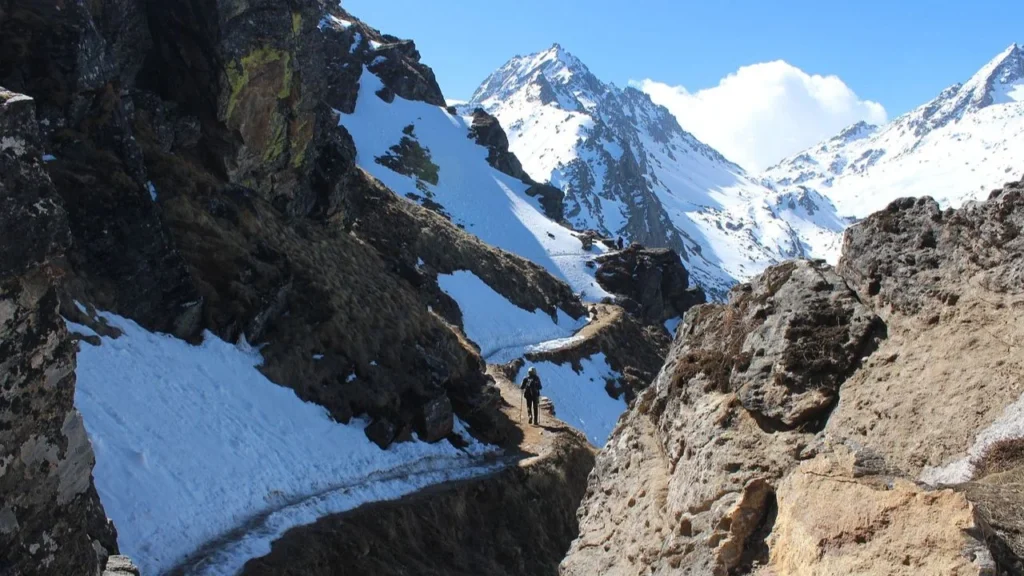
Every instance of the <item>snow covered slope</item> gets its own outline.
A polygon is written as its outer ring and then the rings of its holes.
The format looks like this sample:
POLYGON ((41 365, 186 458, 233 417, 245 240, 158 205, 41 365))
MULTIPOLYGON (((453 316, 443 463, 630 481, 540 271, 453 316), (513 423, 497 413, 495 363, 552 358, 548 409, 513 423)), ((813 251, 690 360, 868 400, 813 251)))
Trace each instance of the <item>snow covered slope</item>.
POLYGON ((454 222, 487 243, 523 257, 543 267, 556 277, 563 280, 588 300, 597 301, 609 295, 597 284, 587 263, 604 250, 603 246, 595 245, 593 252, 584 250, 581 241, 567 228, 550 220, 537 200, 525 194, 528 185, 491 167, 487 162, 487 150, 469 138, 470 119, 449 114, 443 107, 396 97, 390 104, 376 95, 383 85, 380 78, 364 68, 355 110, 352 114, 340 114, 340 124, 348 130, 356 144, 358 164, 399 195, 422 203, 450 216, 454 222))
MULTIPOLYGON (((430 484, 492 470, 483 457, 494 449, 465 436, 470 445, 462 451, 447 443, 400 442, 382 451, 364 435, 365 421, 343 426, 330 418, 325 408, 300 400, 292 390, 270 382, 256 367, 263 361, 259 353, 243 343, 232 345, 207 332, 202 344, 196 347, 168 335, 150 333, 132 321, 109 314, 102 316, 124 333, 118 339, 103 337, 99 346, 82 343, 77 358, 76 406, 81 412, 96 455, 95 482, 108 516, 117 524, 120 551, 131 556, 145 574, 162 574, 184 561, 205 544, 252 524, 260 530, 244 535, 194 572, 205 574, 235 574, 247 559, 270 552, 270 543, 291 527, 371 501, 396 498, 430 484)), ((97 337, 89 328, 68 322, 70 330, 97 337)))
POLYGON ((859 123, 846 129, 833 138, 783 161, 763 173, 765 181, 780 191, 801 194, 816 192, 829 198, 844 216, 862 217, 882 208, 898 197, 930 195, 945 206, 957 207, 966 201, 981 198, 991 189, 1018 178, 1024 170, 1024 50, 1014 43, 983 67, 967 83, 950 86, 933 100, 883 126, 875 126, 859 123))
POLYGON ((566 193, 566 217, 577 228, 591 228, 649 245, 674 247, 684 257, 697 282, 714 295, 719 295, 736 281, 754 275, 773 263, 795 256, 832 256, 838 248, 839 234, 844 227, 827 200, 815 194, 778 194, 748 176, 744 170, 682 129, 672 115, 640 91, 602 83, 578 59, 556 44, 546 51, 510 60, 480 85, 470 102, 460 109, 467 113, 478 106, 497 117, 509 135, 510 147, 533 179, 552 182, 566 193))

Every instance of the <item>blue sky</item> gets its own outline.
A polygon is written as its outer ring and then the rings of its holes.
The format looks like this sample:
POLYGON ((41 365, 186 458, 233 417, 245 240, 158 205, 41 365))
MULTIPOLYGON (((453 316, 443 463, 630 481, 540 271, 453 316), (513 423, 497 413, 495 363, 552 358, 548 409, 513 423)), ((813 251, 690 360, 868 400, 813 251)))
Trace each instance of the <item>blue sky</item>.
POLYGON ((893 116, 928 100, 947 85, 966 78, 1013 41, 1024 42, 1024 3, 1010 0, 951 1, 889 0, 830 1, 638 0, 627 2, 604 0, 517 0, 510 2, 459 0, 345 0, 342 5, 356 16, 387 33, 415 39, 427 64, 433 68, 448 98, 465 98, 492 71, 514 55, 538 51, 557 41, 583 60, 600 79, 623 85, 629 80, 649 78, 694 90, 715 85, 719 79, 743 65, 782 59, 810 74, 837 75, 860 96, 882 103, 893 116))
POLYGON ((359 18, 386 33, 415 40, 425 63, 432 67, 447 98, 467 99, 484 78, 514 55, 541 51, 557 42, 584 61, 600 79, 624 86, 632 82, 673 113, 684 128, 749 170, 758 171, 834 135, 857 120, 880 124, 929 101, 947 86, 965 80, 1014 42, 1024 42, 1024 1, 1018 0, 887 0, 704 0, 696 3, 688 0, 516 0, 509 2, 458 0, 344 0, 343 6, 359 18))

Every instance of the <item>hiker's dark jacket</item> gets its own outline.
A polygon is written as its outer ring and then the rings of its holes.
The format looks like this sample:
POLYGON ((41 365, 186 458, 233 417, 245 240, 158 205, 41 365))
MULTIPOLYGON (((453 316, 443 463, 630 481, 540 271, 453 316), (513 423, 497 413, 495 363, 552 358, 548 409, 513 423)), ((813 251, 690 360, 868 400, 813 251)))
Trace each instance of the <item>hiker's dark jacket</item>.
POLYGON ((521 385, 525 398, 535 400, 540 397, 540 392, 542 388, 541 382, 539 376, 532 374, 528 374, 523 380, 521 385))

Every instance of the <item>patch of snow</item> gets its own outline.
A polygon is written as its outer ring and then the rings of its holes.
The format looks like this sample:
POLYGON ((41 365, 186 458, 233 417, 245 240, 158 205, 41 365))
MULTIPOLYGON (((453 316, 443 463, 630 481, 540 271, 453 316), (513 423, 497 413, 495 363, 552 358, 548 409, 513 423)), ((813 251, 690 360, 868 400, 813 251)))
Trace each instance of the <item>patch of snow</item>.
POLYGON ((312 359, 318 361, 323 359, 324 358, 324 354, 314 354, 312 357, 312 359))
POLYGON ((357 376, 354 372, 349 374, 346 378, 346 383, 350 383, 354 382, 357 378, 357 376))
MULTIPOLYGON (((117 339, 103 337, 101 346, 81 345, 77 358, 75 403, 82 415, 96 455, 95 483, 108 516, 117 524, 120 551, 131 556, 145 574, 162 574, 207 543, 269 514, 263 523, 273 525, 233 557, 242 563, 250 552, 268 550, 270 539, 287 528, 314 520, 318 515, 374 499, 397 497, 426 483, 446 478, 446 469, 466 471, 480 465, 479 455, 490 448, 472 443, 468 452, 448 444, 400 443, 381 451, 364 435, 365 420, 346 425, 333 421, 323 407, 300 400, 292 390, 270 382, 257 368, 263 362, 259 353, 243 341, 234 346, 207 332, 201 345, 194 346, 168 335, 151 333, 131 321, 106 312, 101 316, 124 333, 117 339), (426 474, 418 479, 394 475, 409 470, 426 474), (360 486, 347 495, 336 491, 339 486, 360 486)), ((70 329, 86 329, 68 322, 70 329)))
POLYGON ((318 24, 318 29, 322 31, 326 27, 341 30, 345 30, 349 28, 353 25, 353 22, 340 18, 331 14, 326 14, 318 24))
POLYGON ((941 484, 955 484, 969 481, 974 473, 974 463, 981 459, 989 447, 1002 440, 1024 438, 1024 394, 1018 400, 1006 407, 1000 417, 990 426, 978 434, 973 445, 968 450, 966 456, 943 466, 935 467, 925 467, 920 476, 920 481, 934 486, 941 484))
POLYGON ((150 180, 147 184, 147 189, 152 201, 155 202, 157 201, 157 191, 155 187, 150 180))
POLYGON ((358 49, 362 42, 363 38, 361 33, 357 32, 353 36, 352 43, 349 49, 349 53, 353 53, 358 49))
POLYGON ((541 310, 527 311, 511 303, 471 272, 467 271, 457 271, 450 275, 438 275, 439 287, 457 302, 463 314, 463 325, 466 336, 480 347, 481 355, 490 363, 500 363, 521 356, 527 347, 548 340, 569 337, 586 322, 585 318, 574 320, 559 309, 557 313, 557 322, 541 310))
POLYGON ((357 163, 403 198, 422 195, 422 181, 397 173, 374 161, 402 139, 404 128, 413 124, 418 143, 430 152, 431 159, 438 167, 438 185, 429 185, 435 202, 439 203, 455 222, 487 243, 523 257, 545 268, 554 276, 567 282, 577 294, 584 293, 587 300, 597 302, 610 295, 595 281, 594 270, 585 265, 597 254, 583 250, 581 242, 569 229, 547 218, 538 200, 525 194, 528 185, 491 167, 487 162, 488 150, 469 138, 469 125, 463 117, 449 115, 444 108, 396 97, 392 103, 385 102, 374 94, 384 85, 381 80, 364 67, 355 112, 351 114, 339 114, 340 122, 352 136, 357 148, 357 163))
POLYGON ((627 406, 625 400, 611 398, 605 389, 606 380, 619 378, 620 374, 610 368, 604 355, 599 353, 580 361, 581 371, 576 373, 570 364, 559 365, 547 362, 542 362, 524 365, 517 376, 516 385, 520 383, 530 365, 535 367, 542 382, 542 395, 552 400, 557 418, 582 431, 593 445, 601 448, 607 442, 619 418, 627 406))
POLYGON ((572 345, 584 339, 583 335, 575 335, 570 337, 551 340, 532 345, 526 347, 525 353, 530 354, 530 353, 547 352, 558 350, 572 345))
POLYGON ((233 576, 239 573, 249 559, 260 557, 270 553, 272 543, 293 527, 310 524, 325 516, 352 510, 368 502, 394 500, 434 484, 466 479, 491 473, 501 468, 502 463, 489 463, 456 468, 435 469, 427 465, 421 469, 411 468, 397 471, 393 474, 372 479, 368 482, 339 487, 323 494, 319 494, 275 511, 263 518, 240 538, 233 540, 193 565, 187 574, 191 576, 233 576))
POLYGON ((57 160, 56 156, 55 156, 51 154, 43 154, 41 158, 43 162, 50 162, 55 161, 57 160))

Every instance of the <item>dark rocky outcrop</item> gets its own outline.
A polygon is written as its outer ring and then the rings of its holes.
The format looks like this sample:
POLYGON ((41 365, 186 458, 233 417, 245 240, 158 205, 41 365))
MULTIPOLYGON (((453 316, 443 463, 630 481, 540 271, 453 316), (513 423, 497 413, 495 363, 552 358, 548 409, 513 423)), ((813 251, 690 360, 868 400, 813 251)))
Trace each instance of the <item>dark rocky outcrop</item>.
POLYGON ((558 188, 546 183, 532 183, 529 188, 525 191, 526 194, 537 199, 547 217, 557 222, 564 222, 564 193, 558 188))
POLYGON ((564 220, 564 195, 563 191, 549 184, 536 182, 526 173, 517 157, 509 149, 509 142, 505 132, 496 118, 479 107, 472 111, 472 120, 469 137, 488 150, 488 163, 496 169, 522 181, 529 186, 525 193, 530 196, 537 198, 546 216, 560 223, 564 220))
POLYGON ((675 251, 664 248, 647 248, 638 244, 633 244, 625 249, 598 257, 597 281, 606 290, 620 296, 619 303, 630 312, 649 323, 660 323, 667 319, 680 317, 690 308, 706 301, 703 291, 697 287, 689 287, 689 274, 675 251))
POLYGON ((958 279, 983 271, 991 271, 982 276, 986 288, 998 293, 1017 292, 1024 283, 1024 267, 1020 255, 1024 247, 1024 186, 1019 181, 994 192, 986 203, 969 203, 959 210, 941 210, 936 202, 929 197, 897 200, 851 229, 844 238, 843 257, 839 264, 839 271, 850 280, 864 298, 909 314, 916 313, 936 302, 951 306, 958 304, 958 279))
POLYGON ((469 137, 488 150, 488 163, 497 170, 526 182, 531 180, 530 176, 526 173, 517 157, 509 151, 509 142, 505 132, 496 118, 480 108, 475 108, 472 113, 472 120, 469 137))
POLYGON ((63 271, 62 258, 71 241, 66 211, 42 165, 42 147, 36 129, 35 104, 31 98, 0 89, 0 574, 63 574, 89 576, 97 573, 107 554, 117 552, 115 532, 104 513, 92 481, 93 453, 80 415, 74 407, 75 367, 75 344, 58 312, 59 304, 56 282, 63 271))

